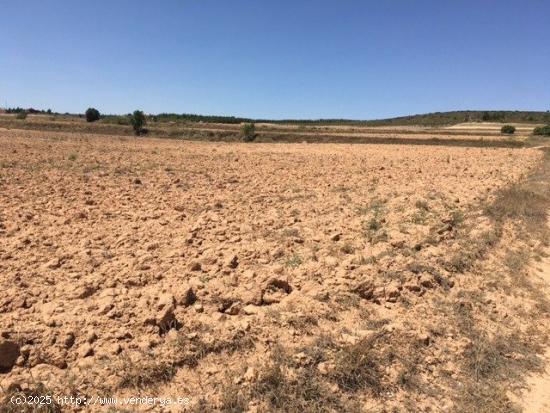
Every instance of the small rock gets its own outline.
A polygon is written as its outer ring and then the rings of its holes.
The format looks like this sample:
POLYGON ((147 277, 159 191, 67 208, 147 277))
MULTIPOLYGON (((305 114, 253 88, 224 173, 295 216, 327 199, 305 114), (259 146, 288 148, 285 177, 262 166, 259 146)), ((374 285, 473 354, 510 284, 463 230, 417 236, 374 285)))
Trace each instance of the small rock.
POLYGON ((420 284, 421 285, 426 288, 432 288, 433 286, 433 281, 431 276, 427 274, 423 274, 420 278, 419 280, 420 284))
POLYGON ((331 241, 339 241, 341 238, 341 233, 335 233, 331 235, 330 238, 331 241))
POLYGON ((250 382, 254 381, 257 376, 257 371, 252 367, 248 367, 243 377, 244 380, 250 382))
POLYGON ((292 292, 292 289, 288 282, 280 279, 272 278, 274 279, 269 280, 264 290, 263 289, 262 302, 265 304, 273 304, 279 302, 292 292))
POLYGON ((321 375, 327 375, 329 372, 328 363, 326 362, 321 362, 317 365, 317 369, 321 375))
POLYGON ((325 264, 329 267, 337 267, 338 265, 338 260, 336 257, 328 256, 324 258, 324 260, 325 264))
POLYGON ((258 307, 253 305, 248 305, 242 308, 243 312, 243 313, 247 315, 253 315, 258 314, 258 307))
POLYGON ((189 270, 192 271, 201 271, 202 267, 200 262, 196 261, 194 261, 189 264, 189 270))
POLYGON ((59 268, 62 264, 62 260, 59 258, 54 258, 44 265, 48 269, 55 269, 59 268))
POLYGON ((353 292, 357 293, 361 298, 365 299, 370 300, 374 298, 375 286, 373 282, 371 281, 364 281, 357 285, 353 290, 353 292))
POLYGON ((214 375, 220 372, 220 368, 218 366, 214 365, 207 366, 204 370, 207 375, 214 375))
POLYGON ((80 286, 75 288, 73 291, 73 297, 77 299, 82 299, 87 298, 94 294, 97 290, 98 289, 93 286, 89 285, 83 285, 85 286, 80 286))
POLYGON ((263 290, 253 283, 251 283, 243 287, 247 288, 238 293, 239 300, 245 305, 250 305, 248 304, 257 305, 262 305, 264 292, 263 294, 263 290))
POLYGON ((298 366, 303 366, 308 364, 308 362, 312 359, 304 352, 299 352, 295 354, 294 354, 293 358, 295 362, 298 366))
POLYGON ((54 351, 50 356, 48 359, 48 364, 52 365, 60 369, 66 369, 67 367, 67 352, 64 350, 60 351, 54 351))
POLYGON ((179 290, 176 296, 176 300, 177 304, 187 307, 195 303, 195 302, 197 298, 195 293, 193 289, 190 285, 184 285, 181 287, 177 289, 179 290))
POLYGON ((414 292, 417 292, 421 290, 421 286, 415 281, 411 281, 404 284, 404 288, 414 292))
POLYGON ((401 293, 401 291, 400 293, 401 287, 399 286, 394 284, 390 284, 390 285, 386 287, 386 291, 385 292, 386 296, 386 300, 389 302, 396 302, 399 297, 401 293))
POLYGON ((75 337, 74 333, 70 332, 64 337, 63 342, 64 347, 68 349, 70 348, 74 345, 75 341, 75 337))
POLYGON ((122 352, 122 348, 120 344, 116 343, 110 347, 109 352, 114 355, 117 355, 121 353, 122 352))
POLYGON ((94 354, 94 350, 92 346, 88 343, 84 343, 79 349, 78 352, 78 356, 81 358, 85 358, 93 355, 94 354))
POLYGON ((176 327, 177 321, 174 313, 175 307, 175 300, 172 294, 164 294, 159 297, 157 304, 158 311, 155 320, 155 324, 159 327, 160 333, 166 332, 172 328, 176 327))
POLYGON ((230 307, 224 311, 226 313, 224 314, 234 315, 238 315, 240 312, 242 308, 242 305, 238 302, 234 302, 236 303, 232 303, 230 307))
POLYGON ((224 263, 226 267, 233 268, 237 268, 237 267, 239 263, 238 258, 236 255, 232 255, 234 256, 230 256, 224 263))
POLYGON ((158 297, 157 304, 157 310, 161 310, 167 307, 173 307, 176 301, 173 295, 171 294, 163 294, 158 297))
POLYGON ((227 319, 227 315, 223 313, 219 312, 217 312, 213 314, 212 317, 215 321, 225 321, 227 319))
POLYGON ((430 344, 430 338, 429 334, 425 333, 423 333, 419 335, 418 338, 420 342, 421 343, 427 346, 430 344))
POLYGON ((95 331, 91 331, 87 336, 86 338, 86 342, 91 344, 92 343, 96 341, 98 337, 95 331))
POLYGON ((114 297, 110 296, 105 296, 97 299, 96 304, 98 309, 98 313, 101 315, 105 315, 106 314, 113 309, 114 305, 114 297))
POLYGON ((405 235, 398 231, 389 231, 388 235, 390 240, 390 245, 395 248, 402 248, 405 246, 406 240, 405 235))

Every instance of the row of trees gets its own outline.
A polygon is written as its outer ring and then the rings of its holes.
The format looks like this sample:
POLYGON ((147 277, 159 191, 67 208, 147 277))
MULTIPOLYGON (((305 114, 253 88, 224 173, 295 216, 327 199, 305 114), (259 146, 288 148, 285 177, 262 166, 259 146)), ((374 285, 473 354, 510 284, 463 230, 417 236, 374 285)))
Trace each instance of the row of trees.
MULTIPOLYGON (((544 136, 550 136, 550 125, 545 125, 547 126, 542 126, 534 128, 533 133, 533 135, 544 136)), ((514 126, 510 125, 504 125, 501 129, 501 133, 506 134, 510 134, 510 135, 515 133, 516 129, 514 126)))
POLYGON ((28 113, 29 114, 51 114, 53 113, 51 109, 44 110, 40 110, 32 108, 25 109, 20 107, 15 107, 17 108, 8 108, 4 109, 4 112, 10 114, 28 113))
MULTIPOLYGON (((234 123, 238 122, 242 124, 240 136, 243 141, 248 142, 252 141, 256 138, 255 125, 251 120, 243 118, 190 115, 160 114, 152 117, 153 121, 164 120, 183 119, 196 121, 208 119, 219 122, 234 123)), ((146 117, 143 111, 137 110, 132 113, 125 116, 119 116, 119 123, 123 120, 123 124, 129 124, 133 127, 134 131, 137 136, 143 135, 149 132, 144 127, 146 124, 146 117)), ((17 107, 18 108, 8 108, 4 112, 17 114, 17 119, 25 119, 28 114, 52 114, 51 109, 45 110, 25 109, 17 107)), ((485 121, 490 120, 495 121, 504 119, 511 113, 522 113, 520 112, 501 112, 483 112, 481 119, 485 121)), ((86 122, 94 122, 101 119, 101 113, 95 108, 88 108, 85 113, 86 122)), ((534 128, 533 134, 537 135, 550 136, 550 125, 534 128)), ((501 133, 506 134, 514 134, 516 129, 511 125, 504 125, 501 129, 501 133)), ((444 115, 439 113, 434 114, 422 115, 423 116, 444 115)))
MULTIPOLYGON (((146 118, 144 112, 136 109, 133 113, 128 115, 129 122, 132 126, 136 135, 139 136, 147 133, 147 131, 144 127, 146 123, 146 118)), ((88 108, 85 113, 86 121, 89 122, 93 122, 98 121, 101 117, 100 112, 95 108, 88 108)))
MULTIPOLYGON (((144 127, 146 123, 146 118, 144 112, 137 110, 132 113, 128 115, 128 119, 133 128, 135 133, 137 136, 142 135, 147 133, 147 131, 144 127)), ((242 124, 241 131, 241 136, 242 140, 246 142, 250 142, 254 140, 257 136, 255 132, 255 124, 250 122, 242 124)), ((94 122, 100 119, 101 116, 99 111, 94 108, 88 108, 85 113, 85 115, 87 122, 94 122)))

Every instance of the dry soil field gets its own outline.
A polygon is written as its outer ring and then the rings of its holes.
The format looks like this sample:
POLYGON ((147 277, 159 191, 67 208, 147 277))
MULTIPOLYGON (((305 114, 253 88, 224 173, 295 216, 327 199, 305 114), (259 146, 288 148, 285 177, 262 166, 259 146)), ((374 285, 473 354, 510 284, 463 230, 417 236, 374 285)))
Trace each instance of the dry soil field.
MULTIPOLYGON (((165 399, 189 398, 189 404, 146 407, 152 411, 374 411, 490 412, 513 411, 525 373, 542 368, 540 354, 547 338, 548 302, 529 273, 530 258, 544 259, 546 202, 541 192, 548 167, 543 152, 535 149, 479 148, 393 145, 196 143, 184 141, 0 129, 0 383, 3 394, 2 411, 21 411, 8 401, 15 395, 79 396, 97 402, 89 410, 132 411, 145 407, 123 405, 123 396, 153 396, 165 399), (119 397, 118 403, 101 406, 96 397, 119 397)), ((50 411, 85 409, 55 399, 50 411)))

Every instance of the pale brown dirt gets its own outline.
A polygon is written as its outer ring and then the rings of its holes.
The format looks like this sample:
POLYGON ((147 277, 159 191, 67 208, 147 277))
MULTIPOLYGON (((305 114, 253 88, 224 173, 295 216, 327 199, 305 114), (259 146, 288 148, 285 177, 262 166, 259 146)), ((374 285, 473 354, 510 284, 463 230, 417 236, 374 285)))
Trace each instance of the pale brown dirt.
MULTIPOLYGON (((545 362, 546 368, 542 373, 533 374, 528 377, 526 384, 527 389, 524 393, 522 399, 522 407, 524 413, 543 413, 550 412, 550 343, 547 343, 544 353, 541 355, 545 362)), ((540 287, 544 292, 546 296, 550 299, 550 259, 546 258, 532 270, 532 277, 540 282, 540 287)))
MULTIPOLYGON (((542 159, 539 151, 528 149, 485 149, 378 145, 197 143, 152 139, 140 139, 64 133, 1 130, 0 135, 0 337, 22 346, 14 366, 0 376, 2 388, 32 379, 43 381, 57 394, 118 395, 143 393, 155 396, 190 396, 195 404, 202 397, 217 406, 224 383, 235 383, 244 388, 255 380, 270 351, 278 342, 294 354, 297 369, 313 362, 305 349, 323 335, 331 335, 339 347, 353 344, 381 329, 394 338, 423 344, 419 375, 423 388, 445 389, 447 377, 459 377, 455 356, 469 344, 448 328, 434 302, 449 296, 460 302, 460 291, 475 286, 469 275, 458 275, 444 263, 461 247, 455 239, 454 217, 465 215, 473 224, 472 235, 489 227, 486 218, 468 215, 470 210, 491 199, 497 189, 523 178, 542 159), (176 370, 145 384, 124 382, 132 369, 145 371, 154 363, 166 362, 176 370), (196 348, 206 344, 213 350, 197 356, 196 348), (197 357, 197 363, 189 362, 189 353, 197 357)), ((384 366, 384 380, 392 384, 381 399, 364 390, 350 396, 333 382, 328 393, 359 401, 363 409, 414 405, 420 411, 452 411, 453 401, 443 393, 421 394, 397 386, 402 359, 396 358, 384 366)), ((490 316, 509 324, 509 310, 498 305, 490 316)), ((250 401, 250 411, 266 411, 265 401, 250 401)), ((329 356, 324 366, 315 364, 324 378, 332 363, 329 356)))

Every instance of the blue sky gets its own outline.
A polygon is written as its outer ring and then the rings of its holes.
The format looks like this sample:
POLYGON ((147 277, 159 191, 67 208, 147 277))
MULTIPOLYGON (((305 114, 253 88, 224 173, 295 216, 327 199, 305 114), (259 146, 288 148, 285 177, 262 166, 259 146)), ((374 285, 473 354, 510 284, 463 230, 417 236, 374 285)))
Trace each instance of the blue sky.
POLYGON ((112 1, 26 0, 22 2, 0 0, 0 105, 47 108, 62 112, 81 112, 91 105, 104 113, 126 113, 138 108, 150 113, 165 112, 230 115, 262 118, 341 118, 368 119, 425 112, 469 109, 550 110, 550 0, 472 0, 454 1, 432 0, 389 0, 385 1, 333 0, 216 0, 112 1))

